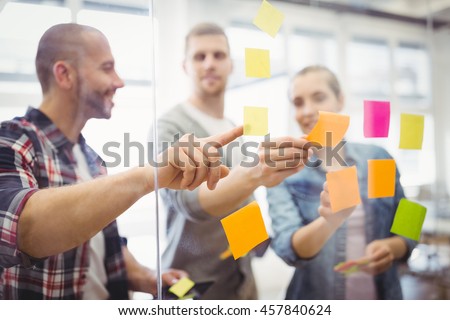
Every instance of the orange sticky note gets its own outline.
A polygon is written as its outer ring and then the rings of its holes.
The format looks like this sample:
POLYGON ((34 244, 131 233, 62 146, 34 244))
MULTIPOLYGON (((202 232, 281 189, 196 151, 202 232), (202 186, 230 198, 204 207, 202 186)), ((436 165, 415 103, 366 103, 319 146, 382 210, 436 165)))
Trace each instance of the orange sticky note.
POLYGON ((235 260, 243 256, 259 244, 269 238, 268 234, 266 230, 260 209, 256 201, 255 201, 224 218, 221 221, 223 227, 235 260))
POLYGON ((372 160, 368 160, 368 198, 372 198, 393 197, 395 193, 395 187, 396 167, 395 160, 391 159, 374 159, 372 160))
POLYGON ((219 257, 221 259, 219 260, 224 260, 232 256, 232 253, 229 247, 225 250, 225 251, 221 253, 219 257))
POLYGON ((349 116, 340 114, 322 111, 319 111, 319 118, 316 124, 309 134, 306 139, 312 142, 317 143, 324 147, 333 147, 337 145, 343 138, 349 126, 350 118, 349 116))
POLYGON ((356 167, 352 166, 338 171, 330 172, 326 174, 326 178, 328 185, 329 190, 330 200, 331 207, 333 212, 337 212, 341 210, 355 206, 361 203, 357 173, 356 167))

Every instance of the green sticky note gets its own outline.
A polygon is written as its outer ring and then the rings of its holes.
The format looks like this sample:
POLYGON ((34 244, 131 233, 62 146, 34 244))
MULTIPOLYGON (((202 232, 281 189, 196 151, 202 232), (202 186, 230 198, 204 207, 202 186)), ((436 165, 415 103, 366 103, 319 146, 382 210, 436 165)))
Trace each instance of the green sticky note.
POLYGON ((401 113, 400 136, 399 149, 413 149, 418 150, 422 149, 423 138, 424 126, 424 116, 422 115, 407 114, 401 113))
POLYGON ((270 54, 269 50, 249 48, 245 48, 245 60, 246 76, 256 78, 271 78, 270 65, 270 54))
POLYGON ((244 135, 261 136, 265 136, 268 132, 268 108, 260 107, 244 107, 244 135))
POLYGON ((400 200, 394 219, 393 224, 390 231, 395 234, 409 238, 418 241, 420 237, 421 232, 427 209, 423 206, 417 203, 408 200, 404 198, 400 200))
POLYGON ((185 278, 181 278, 178 282, 171 286, 168 291, 174 294, 179 298, 181 298, 185 296, 185 295, 195 284, 193 281, 186 277, 185 278))
POLYGON ((256 16, 253 21, 254 24, 263 31, 270 35, 270 36, 275 37, 279 30, 283 22, 284 18, 284 14, 272 5, 267 1, 263 0, 261 5, 258 11, 256 16))
POLYGON ((195 294, 194 293, 192 294, 186 295, 181 298, 178 299, 180 300, 188 300, 193 299, 195 298, 195 294))

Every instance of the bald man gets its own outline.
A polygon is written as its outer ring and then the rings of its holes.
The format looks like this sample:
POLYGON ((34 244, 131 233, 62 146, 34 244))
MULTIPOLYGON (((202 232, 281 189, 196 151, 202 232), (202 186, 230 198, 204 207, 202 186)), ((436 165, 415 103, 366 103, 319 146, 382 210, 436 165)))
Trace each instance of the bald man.
MULTIPOLYGON (((156 293, 155 273, 138 263, 120 240, 115 219, 139 199, 154 190, 154 169, 148 165, 132 169, 119 175, 105 177, 105 168, 101 166, 101 159, 86 143, 81 132, 87 121, 92 118, 110 119, 115 91, 125 85, 116 72, 114 61, 107 39, 101 32, 91 27, 74 24, 61 24, 52 27, 44 33, 40 41, 36 57, 36 69, 44 97, 38 109, 29 108, 25 116, 1 123, 0 130, 0 299, 127 299, 129 290, 156 293)), ((192 190, 204 181, 212 190, 220 178, 228 174, 228 169, 218 163, 217 149, 209 147, 210 153, 204 153, 202 148, 214 141, 217 148, 241 135, 243 128, 235 128, 226 133, 205 140, 184 136, 182 143, 169 148, 164 157, 169 162, 159 168, 158 182, 161 187, 192 190)), ((187 274, 179 270, 169 270, 162 278, 166 285, 187 274)))

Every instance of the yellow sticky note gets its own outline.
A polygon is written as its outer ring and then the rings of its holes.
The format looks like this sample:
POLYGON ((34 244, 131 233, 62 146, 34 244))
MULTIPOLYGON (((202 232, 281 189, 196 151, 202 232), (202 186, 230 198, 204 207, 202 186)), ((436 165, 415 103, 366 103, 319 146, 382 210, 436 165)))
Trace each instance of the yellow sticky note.
POLYGON ((263 31, 270 35, 270 36, 275 37, 279 30, 283 22, 284 18, 284 14, 272 5, 267 1, 263 0, 255 18, 254 17, 253 24, 254 24, 263 31))
POLYGON ((356 167, 352 166, 338 171, 330 172, 326 174, 326 179, 328 184, 330 199, 331 208, 333 212, 337 212, 341 210, 355 206, 361 203, 357 173, 356 167))
POLYGON ((420 235, 425 218, 427 209, 423 206, 417 203, 408 200, 404 198, 400 200, 394 219, 393 224, 390 231, 395 234, 409 238, 418 241, 420 237, 420 235))
POLYGON ((224 218, 221 221, 223 227, 235 260, 245 255, 256 246, 269 238, 268 234, 266 230, 260 209, 256 201, 255 201, 224 218))
POLYGON ((407 114, 401 113, 400 136, 399 149, 413 149, 418 150, 422 149, 423 138, 424 126, 424 116, 422 115, 407 114))
POLYGON ((245 61, 246 75, 247 77, 262 78, 271 78, 270 65, 270 54, 269 50, 250 48, 245 48, 245 61))
POLYGON ((350 120, 350 116, 329 112, 319 111, 319 118, 316 124, 309 134, 306 139, 312 142, 320 144, 320 146, 325 147, 333 147, 337 145, 343 138, 349 126, 350 120))
POLYGON ((374 159, 372 160, 368 160, 368 198, 372 198, 393 197, 395 193, 395 187, 396 167, 395 160, 391 159, 374 159))
POLYGON ((193 281, 186 277, 185 277, 183 278, 182 278, 176 283, 170 287, 168 291, 174 294, 178 297, 180 298, 184 297, 187 292, 192 289, 192 288, 195 284, 193 281))
POLYGON ((244 107, 244 135, 260 136, 264 136, 268 134, 268 108, 262 107, 244 107))
POLYGON ((223 260, 227 259, 232 256, 232 253, 229 247, 225 250, 225 251, 221 253, 219 257, 221 259, 219 260, 223 260))

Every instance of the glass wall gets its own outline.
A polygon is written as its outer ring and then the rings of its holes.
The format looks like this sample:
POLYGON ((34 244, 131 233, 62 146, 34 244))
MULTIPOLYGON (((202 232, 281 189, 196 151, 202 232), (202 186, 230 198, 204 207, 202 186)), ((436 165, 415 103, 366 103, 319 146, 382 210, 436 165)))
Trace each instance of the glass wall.
MULTIPOLYGON (((234 70, 229 81, 225 102, 225 115, 236 124, 243 124, 242 106, 263 106, 269 108, 269 129, 271 136, 301 135, 302 133, 294 119, 294 110, 287 98, 289 80, 299 69, 312 64, 322 64, 336 72, 344 87, 346 102, 344 113, 351 116, 351 124, 347 136, 350 141, 379 144, 384 147, 395 157, 402 176, 402 183, 409 198, 422 203, 429 209, 424 230, 430 234, 437 233, 436 218, 442 216, 448 221, 450 214, 447 206, 437 205, 437 192, 448 193, 436 184, 450 173, 448 157, 437 147, 449 144, 450 135, 443 127, 441 116, 444 107, 437 106, 445 90, 433 85, 433 72, 446 62, 439 64, 433 59, 433 33, 439 29, 426 29, 426 15, 415 21, 398 19, 388 14, 381 17, 371 14, 373 1, 358 1, 366 5, 355 12, 334 10, 311 1, 311 5, 300 5, 287 1, 276 1, 276 6, 285 13, 285 21, 278 35, 274 39, 259 31, 252 22, 261 1, 214 0, 154 0, 154 13, 150 8, 148 1, 103 0, 91 1, 75 0, 61 1, 8 1, 0 12, 0 121, 24 113, 28 105, 40 106, 41 92, 34 69, 34 59, 38 40, 45 30, 52 25, 70 21, 93 26, 104 32, 110 42, 119 75, 125 80, 126 86, 117 91, 112 119, 107 121, 91 120, 83 131, 88 143, 110 164, 108 171, 113 174, 144 163, 148 156, 148 132, 156 120, 153 113, 163 114, 178 102, 185 101, 191 89, 183 71, 184 37, 188 29, 199 21, 216 21, 223 26, 229 38, 234 70), (391 129, 389 138, 367 140, 363 135, 363 102, 366 98, 391 101, 391 129), (400 113, 420 114, 425 116, 425 126, 423 148, 420 152, 398 149, 400 113), (271 77, 267 79, 250 79, 245 76, 245 48, 261 48, 270 50, 271 77), (117 154, 120 161, 115 164, 111 153, 117 154), (154 65, 152 58, 154 48, 156 52, 154 65)), ((156 267, 156 198, 152 195, 141 200, 118 219, 121 233, 128 238, 129 246, 141 262, 152 268, 156 267)), ((286 266, 270 249, 267 257, 254 261, 261 298, 279 299, 293 269, 286 266), (278 283, 267 280, 266 267, 280 269, 281 279, 278 283)), ((256 193, 266 224, 270 228, 264 188, 260 188, 256 193)), ((383 1, 389 7, 389 3, 406 5, 404 1, 383 1)), ((159 222, 164 230, 165 217, 159 222)), ((261 139, 245 137, 246 141, 261 139)))

